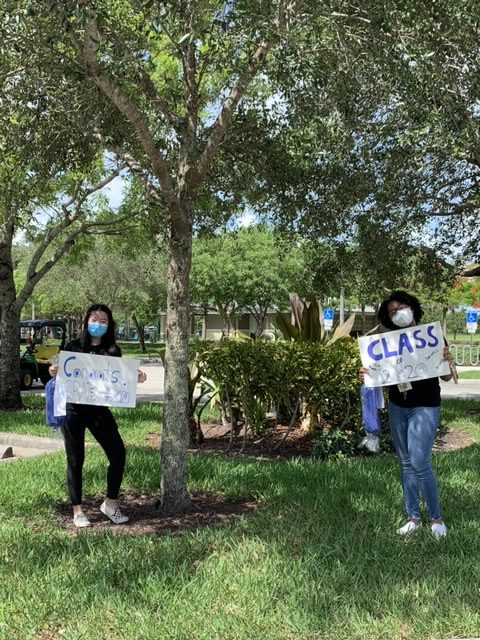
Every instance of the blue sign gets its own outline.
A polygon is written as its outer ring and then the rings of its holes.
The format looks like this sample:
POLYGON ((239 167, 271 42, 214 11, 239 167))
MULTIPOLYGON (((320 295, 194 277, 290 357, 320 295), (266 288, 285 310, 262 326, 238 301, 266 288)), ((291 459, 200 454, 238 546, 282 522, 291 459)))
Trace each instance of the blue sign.
POLYGON ((478 321, 478 312, 476 311, 468 311, 466 314, 466 322, 469 323, 477 323, 478 321))
POLYGON ((328 309, 324 309, 323 314, 324 320, 333 320, 334 318, 334 309, 332 308, 326 308, 328 309))

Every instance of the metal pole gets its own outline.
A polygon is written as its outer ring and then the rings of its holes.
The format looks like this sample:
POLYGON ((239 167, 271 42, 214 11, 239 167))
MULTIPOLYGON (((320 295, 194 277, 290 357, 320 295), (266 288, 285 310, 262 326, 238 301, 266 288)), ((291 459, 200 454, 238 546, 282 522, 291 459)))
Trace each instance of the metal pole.
POLYGON ((345 294, 345 289, 341 286, 340 293, 340 302, 339 317, 339 321, 341 325, 344 321, 344 314, 345 294))

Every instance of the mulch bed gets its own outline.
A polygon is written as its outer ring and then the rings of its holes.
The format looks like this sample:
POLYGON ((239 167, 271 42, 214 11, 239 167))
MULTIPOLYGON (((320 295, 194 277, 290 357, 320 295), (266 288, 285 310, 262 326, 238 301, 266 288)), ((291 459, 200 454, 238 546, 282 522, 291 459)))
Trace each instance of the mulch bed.
POLYGON ((246 499, 242 501, 232 501, 214 495, 202 494, 192 494, 192 504, 186 513, 173 516, 167 516, 161 513, 158 507, 158 500, 151 496, 126 493, 121 495, 121 507, 123 512, 130 517, 129 522, 122 525, 114 525, 99 509, 100 503, 98 498, 85 497, 83 501, 84 511, 91 523, 90 527, 78 529, 73 526, 72 519, 72 509, 70 503, 62 503, 55 506, 54 513, 54 518, 59 525, 65 528, 71 529, 73 534, 81 534, 91 532, 98 532, 107 530, 117 535, 141 535, 145 534, 159 536, 166 534, 176 534, 195 530, 200 527, 211 526, 225 526, 231 524, 241 516, 248 515, 257 507, 258 503, 252 499, 246 499))
MULTIPOLYGON (((205 436, 205 440, 202 444, 189 447, 189 452, 199 455, 226 456, 241 459, 270 460, 283 460, 298 457, 310 457, 316 440, 312 435, 298 428, 292 430, 287 439, 274 449, 270 440, 266 438, 249 439, 243 451, 243 440, 241 434, 234 439, 232 449, 228 450, 230 435, 230 429, 217 424, 208 424, 201 427, 205 436)), ((433 450, 437 452, 446 452, 468 447, 476 441, 470 436, 459 429, 450 429, 440 426, 433 450)), ((160 448, 160 435, 151 433, 148 437, 146 444, 155 448, 160 448)), ((280 426, 275 443, 276 445, 286 429, 280 426)))
MULTIPOLYGON (((299 429, 293 429, 286 440, 279 445, 279 441, 287 429, 279 425, 276 438, 273 444, 268 437, 259 437, 255 439, 248 439, 245 447, 243 450, 243 432, 234 438, 231 450, 229 450, 230 428, 217 424, 206 424, 201 426, 205 437, 203 444, 189 446, 188 452, 199 455, 236 457, 242 459, 283 460, 295 457, 310 457, 315 440, 312 435, 299 429)), ((155 448, 160 448, 160 435, 152 433, 148 436, 146 444, 155 448)))

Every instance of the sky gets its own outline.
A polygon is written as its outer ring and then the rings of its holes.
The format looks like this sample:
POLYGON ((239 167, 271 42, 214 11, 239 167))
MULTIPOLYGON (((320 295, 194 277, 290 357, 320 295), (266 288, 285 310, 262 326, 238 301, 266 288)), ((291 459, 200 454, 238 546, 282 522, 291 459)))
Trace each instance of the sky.
POLYGON ((104 189, 104 193, 108 199, 111 207, 117 209, 121 205, 123 197, 123 191, 125 183, 124 179, 122 177, 118 176, 104 189))

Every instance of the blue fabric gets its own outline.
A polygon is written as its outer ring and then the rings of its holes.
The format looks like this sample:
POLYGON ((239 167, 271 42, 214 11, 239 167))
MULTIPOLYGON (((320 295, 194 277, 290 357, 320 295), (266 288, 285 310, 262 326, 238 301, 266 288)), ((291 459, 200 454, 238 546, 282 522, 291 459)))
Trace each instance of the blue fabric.
POLYGON ((403 408, 389 401, 388 410, 391 432, 400 462, 404 500, 407 513, 409 518, 420 518, 420 493, 424 498, 432 520, 441 519, 439 498, 436 478, 431 463, 431 453, 440 418, 440 407, 419 407, 403 408))
POLYGON ((89 323, 87 326, 88 331, 91 336, 95 338, 101 338, 107 331, 108 327, 109 326, 98 323, 89 323))
POLYGON ((46 421, 47 425, 56 428, 64 426, 66 420, 66 416, 54 416, 54 402, 55 382, 55 378, 51 378, 47 383, 45 387, 46 409, 46 421))
POLYGON ((364 428, 367 434, 372 435, 376 435, 380 432, 381 426, 379 410, 383 405, 382 391, 381 387, 368 387, 362 385, 361 390, 362 420, 364 428))

